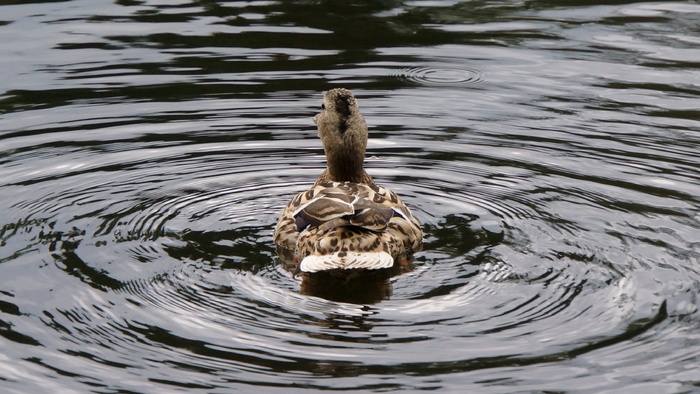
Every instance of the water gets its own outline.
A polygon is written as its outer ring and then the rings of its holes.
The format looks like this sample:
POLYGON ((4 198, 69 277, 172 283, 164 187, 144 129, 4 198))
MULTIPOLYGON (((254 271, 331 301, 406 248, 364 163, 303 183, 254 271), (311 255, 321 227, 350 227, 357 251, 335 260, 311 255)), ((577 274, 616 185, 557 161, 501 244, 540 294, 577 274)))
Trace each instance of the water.
POLYGON ((0 5, 0 167, 0 386, 4 392, 195 392, 320 390, 484 392, 563 391, 692 392, 700 387, 700 208, 700 27, 700 6, 695 2, 454 2, 277 2, 79 1, 0 5), (300 294, 300 281, 277 262, 271 235, 280 210, 292 195, 309 186, 325 165, 312 120, 324 91, 335 86, 352 89, 371 128, 367 168, 379 183, 400 193, 424 226, 425 250, 416 255, 414 271, 394 277, 378 296, 356 304, 300 294))

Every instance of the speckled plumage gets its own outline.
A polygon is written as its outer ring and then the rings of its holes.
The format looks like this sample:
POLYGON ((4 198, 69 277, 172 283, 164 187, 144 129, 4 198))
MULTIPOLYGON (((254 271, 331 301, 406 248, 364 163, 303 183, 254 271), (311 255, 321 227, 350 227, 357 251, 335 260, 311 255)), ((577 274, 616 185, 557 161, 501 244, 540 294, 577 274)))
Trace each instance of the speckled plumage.
POLYGON ((367 140, 367 127, 352 93, 345 89, 332 89, 325 94, 321 113, 314 117, 326 154, 328 167, 310 189, 296 195, 286 206, 275 229, 274 238, 280 256, 289 268, 309 273, 328 270, 347 269, 379 269, 392 267, 397 259, 405 258, 422 247, 422 232, 419 223, 397 195, 389 189, 377 186, 363 168, 363 163, 367 140))

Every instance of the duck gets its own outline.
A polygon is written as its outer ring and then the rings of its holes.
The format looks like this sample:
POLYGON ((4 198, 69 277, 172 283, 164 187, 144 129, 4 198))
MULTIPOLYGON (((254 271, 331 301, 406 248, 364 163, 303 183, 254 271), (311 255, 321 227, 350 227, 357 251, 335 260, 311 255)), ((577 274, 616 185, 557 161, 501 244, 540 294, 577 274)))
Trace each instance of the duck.
POLYGON ((360 111, 357 98, 348 90, 343 88, 334 88, 324 93, 320 112, 313 118, 325 152, 327 167, 310 188, 295 195, 283 209, 274 232, 274 240, 279 255, 288 268, 298 273, 377 271, 399 266, 405 267, 414 253, 422 248, 422 230, 419 222, 397 194, 388 188, 377 185, 363 167, 368 137, 368 127, 360 111))

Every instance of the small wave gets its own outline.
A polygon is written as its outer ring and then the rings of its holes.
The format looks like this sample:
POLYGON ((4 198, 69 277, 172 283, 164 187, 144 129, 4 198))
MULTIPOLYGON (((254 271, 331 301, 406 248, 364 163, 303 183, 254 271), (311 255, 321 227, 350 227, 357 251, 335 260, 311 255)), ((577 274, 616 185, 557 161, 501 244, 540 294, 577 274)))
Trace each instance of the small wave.
POLYGON ((398 70, 393 74, 394 76, 414 82, 426 85, 445 86, 449 86, 467 84, 479 84, 483 82, 483 74, 480 70, 464 68, 444 68, 422 67, 411 67, 398 70))

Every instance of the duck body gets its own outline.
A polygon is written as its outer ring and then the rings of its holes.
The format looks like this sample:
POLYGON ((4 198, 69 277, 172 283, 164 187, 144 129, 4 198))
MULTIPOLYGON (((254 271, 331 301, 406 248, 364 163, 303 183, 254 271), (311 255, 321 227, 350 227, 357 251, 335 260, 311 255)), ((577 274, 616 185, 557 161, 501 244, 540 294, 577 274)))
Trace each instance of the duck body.
POLYGON ((314 117, 326 154, 328 167, 311 188, 296 195, 283 210, 274 233, 274 238, 280 257, 290 269, 304 273, 310 273, 385 269, 393 267, 397 264, 405 264, 407 259, 422 247, 422 231, 419 223, 395 192, 377 185, 364 169, 363 164, 368 134, 367 127, 352 93, 345 89, 333 89, 325 93, 321 113, 314 117))
POLYGON ((372 269, 391 268, 396 259, 405 258, 421 247, 422 233, 418 222, 396 194, 391 190, 372 184, 330 181, 317 183, 307 191, 299 193, 289 202, 280 219, 275 234, 275 243, 288 250, 295 250, 293 259, 301 263, 297 268, 302 272, 316 272, 337 269, 372 269))

